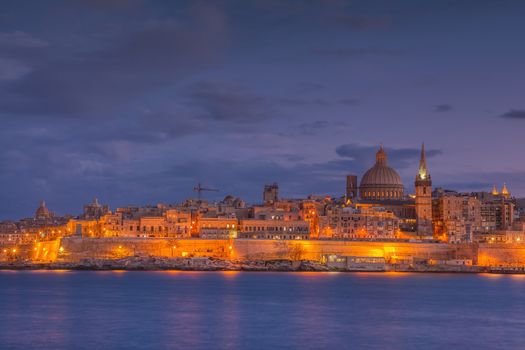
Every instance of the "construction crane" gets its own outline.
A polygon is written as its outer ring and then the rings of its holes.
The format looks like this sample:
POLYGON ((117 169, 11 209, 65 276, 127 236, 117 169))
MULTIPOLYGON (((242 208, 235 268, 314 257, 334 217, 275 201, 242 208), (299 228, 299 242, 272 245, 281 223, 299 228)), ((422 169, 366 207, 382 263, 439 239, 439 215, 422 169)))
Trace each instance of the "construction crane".
POLYGON ((198 193, 198 198, 200 201, 201 197, 201 192, 205 191, 212 192, 217 192, 220 190, 212 188, 208 188, 202 187, 201 183, 199 181, 197 185, 197 186, 193 188, 193 191, 198 193))

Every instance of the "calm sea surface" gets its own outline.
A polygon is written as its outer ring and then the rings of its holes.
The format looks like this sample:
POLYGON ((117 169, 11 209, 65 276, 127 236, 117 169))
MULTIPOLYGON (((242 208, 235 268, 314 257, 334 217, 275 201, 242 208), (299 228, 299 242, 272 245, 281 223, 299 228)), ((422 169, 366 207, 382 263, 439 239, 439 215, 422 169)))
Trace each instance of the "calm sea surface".
POLYGON ((170 272, 0 271, 0 349, 271 349, 525 349, 525 277, 492 275, 361 273, 285 273, 170 272))

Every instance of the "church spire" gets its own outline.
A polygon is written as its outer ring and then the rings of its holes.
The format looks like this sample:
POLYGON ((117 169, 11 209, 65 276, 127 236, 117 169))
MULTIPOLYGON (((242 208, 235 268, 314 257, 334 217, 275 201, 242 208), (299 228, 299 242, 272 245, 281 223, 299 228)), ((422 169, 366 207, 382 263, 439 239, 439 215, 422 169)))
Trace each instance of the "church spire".
POLYGON ((421 150, 421 154, 418 173, 419 179, 424 180, 430 177, 427 167, 426 162, 425 146, 423 142, 421 150))
POLYGON ((507 188, 506 183, 504 183, 503 186, 501 193, 504 197, 509 197, 510 195, 510 194, 507 188))
POLYGON ((492 195, 495 196, 499 195, 499 193, 496 187, 496 185, 494 185, 491 192, 492 195))

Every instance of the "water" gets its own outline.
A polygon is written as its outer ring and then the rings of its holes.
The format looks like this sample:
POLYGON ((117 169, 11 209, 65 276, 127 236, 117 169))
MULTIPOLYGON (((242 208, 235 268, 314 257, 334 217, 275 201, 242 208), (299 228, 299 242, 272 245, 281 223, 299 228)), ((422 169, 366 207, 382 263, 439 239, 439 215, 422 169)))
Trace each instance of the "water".
POLYGON ((447 274, 285 273, 175 272, 4 271, 0 271, 0 349, 403 349, 525 349, 525 277, 513 276, 447 274))

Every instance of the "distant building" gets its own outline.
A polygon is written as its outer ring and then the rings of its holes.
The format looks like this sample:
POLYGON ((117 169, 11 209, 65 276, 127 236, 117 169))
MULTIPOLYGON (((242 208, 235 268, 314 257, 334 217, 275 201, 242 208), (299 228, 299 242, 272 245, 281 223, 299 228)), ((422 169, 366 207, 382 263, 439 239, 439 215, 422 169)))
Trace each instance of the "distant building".
POLYGON ((101 205, 96 197, 95 196, 92 203, 84 205, 82 218, 89 220, 92 219, 98 219, 107 214, 110 212, 109 206, 107 205, 101 205))
POLYGON ((270 185, 265 185, 263 195, 263 203, 267 205, 272 204, 278 201, 279 200, 279 196, 278 195, 279 189, 277 183, 274 183, 270 185))
POLYGON ((324 237, 342 239, 396 239, 399 229, 399 220, 392 212, 388 211, 381 207, 370 207, 360 208, 356 206, 344 207, 337 206, 327 211, 326 220, 323 220, 323 226, 320 227, 324 237))
POLYGON ((45 201, 41 201, 41 202, 39 206, 35 212, 35 219, 40 220, 46 220, 50 219, 53 215, 48 209, 46 206, 46 205, 45 201))
POLYGON ((355 175, 347 175, 346 178, 346 201, 350 200, 350 201, 358 197, 358 189, 357 176, 355 175))
POLYGON ((246 219, 240 221, 240 225, 239 238, 264 239, 288 240, 299 239, 303 239, 301 240, 309 239, 309 231, 310 227, 309 223, 303 220, 283 220, 279 218, 275 218, 273 219, 269 218, 267 219, 246 219))
POLYGON ((456 192, 441 192, 439 196, 433 200, 433 211, 432 209, 434 228, 434 236, 441 240, 453 243, 472 242, 474 234, 480 230, 481 226, 481 202, 476 197, 469 194, 460 194, 456 192))

